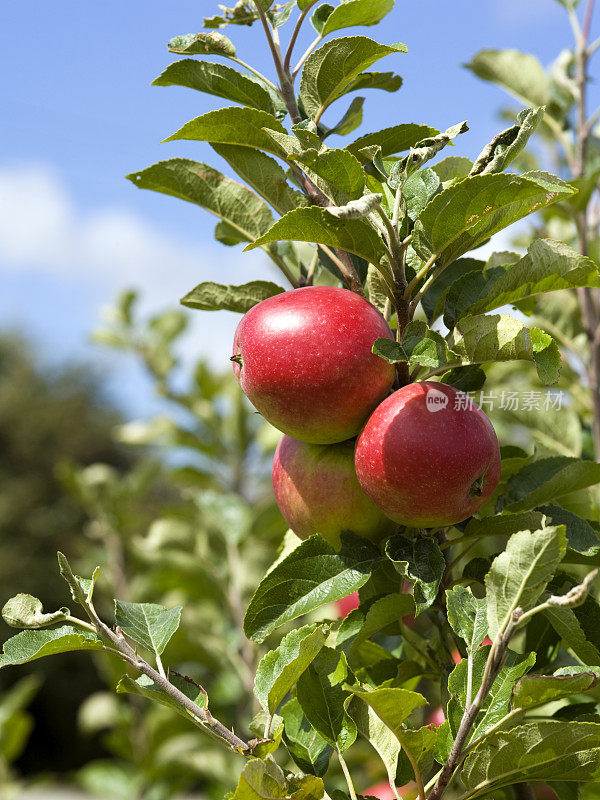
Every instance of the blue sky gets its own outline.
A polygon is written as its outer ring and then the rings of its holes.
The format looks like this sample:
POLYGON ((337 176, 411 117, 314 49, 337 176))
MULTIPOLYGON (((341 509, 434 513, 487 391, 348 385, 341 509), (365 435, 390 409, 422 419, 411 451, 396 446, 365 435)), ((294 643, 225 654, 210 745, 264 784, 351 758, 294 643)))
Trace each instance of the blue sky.
MULTIPOLYGON (((147 0, 30 2, 3 4, 2 27, 7 33, 2 50, 5 61, 0 82, 2 110, 0 165, 0 311, 3 327, 17 327, 29 334, 47 361, 86 357, 104 368, 109 393, 133 415, 149 412, 148 386, 131 362, 88 343, 101 310, 121 288, 138 287, 148 311, 175 306, 180 296, 203 279, 235 283, 274 275, 260 256, 222 247, 213 241, 214 218, 194 206, 161 195, 136 190, 123 176, 161 159, 180 155, 219 164, 208 145, 189 141, 159 144, 184 122, 221 104, 218 100, 186 89, 150 87, 150 83, 173 58, 164 46, 172 36, 201 30, 202 17, 216 12, 213 0, 159 2, 147 0)), ((453 154, 475 156, 501 126, 496 113, 504 98, 501 91, 478 80, 460 65, 481 47, 517 48, 534 53, 546 64, 571 40, 563 7, 552 0, 400 0, 375 35, 383 42, 407 42, 409 53, 380 63, 404 76, 404 87, 395 95, 367 92, 364 132, 400 122, 425 122, 441 129, 467 118, 471 130, 460 138, 453 154)), ((236 315, 192 312, 195 326, 186 344, 189 352, 226 367, 236 315)), ((224 30, 235 41, 240 56, 271 76, 273 70, 258 27, 224 30)), ((353 29, 349 33, 375 34, 375 29, 353 29)))

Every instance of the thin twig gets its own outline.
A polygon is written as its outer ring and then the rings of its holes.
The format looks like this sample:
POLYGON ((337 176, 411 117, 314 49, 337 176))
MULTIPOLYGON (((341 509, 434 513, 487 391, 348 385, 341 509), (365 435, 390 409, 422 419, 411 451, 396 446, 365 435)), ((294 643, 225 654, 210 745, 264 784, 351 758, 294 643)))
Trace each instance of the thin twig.
POLYGON ((312 0, 309 4, 301 13, 297 21, 291 36, 284 60, 284 70, 289 73, 291 59, 293 52, 300 30, 305 19, 311 9, 319 0, 312 0))
POLYGON ((302 67, 307 58, 323 39, 323 36, 319 35, 309 46, 296 65, 292 73, 292 77, 295 77, 302 67))
POLYGON ((236 57, 229 56, 229 60, 233 61, 238 64, 252 73, 271 88, 275 91, 279 93, 279 90, 277 86, 265 76, 249 64, 246 62, 236 57))
POLYGON ((343 251, 338 250, 336 255, 331 248, 323 244, 318 245, 336 265, 339 269, 351 290, 363 296, 364 294, 360 280, 355 268, 348 254, 343 251), (347 256, 347 259, 343 259, 343 256, 347 256))
POLYGON ((511 638, 519 623, 522 615, 521 609, 515 609, 504 630, 499 631, 488 655, 480 687, 475 698, 470 706, 466 706, 458 731, 447 760, 427 800, 439 800, 448 786, 457 768, 463 759, 465 745, 472 728, 493 683, 504 663, 507 648, 511 638))
POLYGON ((250 750, 249 745, 178 689, 163 675, 142 658, 128 642, 120 630, 114 631, 105 624, 99 617, 92 602, 88 601, 84 607, 99 637, 107 641, 110 645, 106 650, 117 655, 138 671, 150 678, 154 683, 194 717, 210 732, 235 752, 244 753, 250 750))

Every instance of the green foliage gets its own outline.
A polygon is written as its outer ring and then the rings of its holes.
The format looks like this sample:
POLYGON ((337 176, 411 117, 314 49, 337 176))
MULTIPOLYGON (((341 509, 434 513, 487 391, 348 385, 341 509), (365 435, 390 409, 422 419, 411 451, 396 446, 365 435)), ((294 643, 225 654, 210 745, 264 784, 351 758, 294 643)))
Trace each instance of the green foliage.
POLYGON ((600 725, 592 723, 546 721, 519 726, 509 731, 495 733, 475 748, 467 758, 461 776, 467 790, 461 797, 476 797, 514 783, 538 779, 572 781, 595 781, 600 774, 600 725))
POLYGON ((356 36, 333 39, 324 45, 308 57, 303 68, 300 90, 300 97, 303 106, 310 118, 317 123, 328 106, 345 93, 352 82, 361 73, 382 58, 393 53, 403 53, 407 51, 406 44, 382 45, 366 37, 356 36))
POLYGON ((143 603, 131 603, 115 600, 115 614, 116 622, 123 632, 133 640, 157 655, 161 655, 169 641, 179 626, 182 607, 177 607, 169 610, 157 604, 143 603))
POLYGON ((419 537, 412 539, 397 535, 388 540, 386 547, 386 553, 398 571, 414 584, 413 592, 417 615, 433 604, 437 595, 439 587, 446 565, 442 554, 436 541, 419 537))
POLYGON ((81 650, 94 650, 101 649, 103 642, 93 633, 78 630, 67 625, 53 630, 26 630, 14 636, 5 642, 3 652, 0 656, 0 669, 7 666, 23 664, 49 655, 81 650))
POLYGON ((266 654, 257 666, 254 691, 262 705, 271 715, 275 712, 288 692, 296 683, 298 679, 316 657, 324 645, 328 631, 324 628, 313 625, 303 627, 288 634, 283 639, 278 647, 266 654))
POLYGON ((201 283, 181 299, 181 304, 191 308, 203 310, 219 310, 223 309, 240 313, 244 313, 261 301, 284 291, 281 287, 271 282, 263 281, 255 281, 239 286, 225 286, 211 282, 201 283))
POLYGON ((297 547, 268 573, 258 586, 247 610, 244 622, 246 635, 258 642, 262 641, 276 628, 327 603, 346 597, 366 583, 375 565, 382 558, 379 549, 368 541, 353 534, 342 534, 342 547, 338 552, 320 536, 312 536, 297 547))
POLYGON ((513 534, 509 540, 505 550, 494 561, 486 578, 486 593, 489 634, 492 639, 501 631, 505 629, 514 611, 518 608, 526 611, 532 608, 553 576, 566 551, 566 539, 564 526, 546 528, 536 532, 524 531, 513 534))

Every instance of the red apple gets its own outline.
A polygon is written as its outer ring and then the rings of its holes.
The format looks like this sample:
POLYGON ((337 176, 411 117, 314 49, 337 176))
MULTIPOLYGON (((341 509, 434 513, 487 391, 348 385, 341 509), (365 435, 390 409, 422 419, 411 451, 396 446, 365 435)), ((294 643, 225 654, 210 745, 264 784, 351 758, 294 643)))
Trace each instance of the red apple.
POLYGON ((341 288, 325 287, 304 287, 276 295, 259 303, 248 311, 239 324, 235 335, 232 360, 235 374, 243 390, 255 407, 271 424, 295 438, 313 443, 327 444, 344 441, 356 435, 373 409, 390 391, 395 375, 393 367, 370 351, 376 338, 394 338, 387 324, 375 308, 357 294, 341 288))
POLYGON ((356 591, 346 597, 336 601, 334 604, 337 612, 340 617, 345 618, 348 614, 359 606, 359 595, 358 591, 356 591))
MULTIPOLYGON (((390 785, 387 781, 381 781, 362 792, 362 796, 372 796, 378 798, 378 800, 395 800, 396 796, 393 791, 390 785)), ((412 781, 403 786, 398 788, 398 792, 402 798, 407 793, 411 793, 415 788, 415 783, 412 781)))
POLYGON ((368 788, 363 794, 365 796, 370 796, 378 798, 378 800, 395 800, 395 796, 390 784, 386 781, 382 781, 368 788))
POLYGON ((341 531, 348 530, 375 541, 391 531, 393 523, 382 514, 361 489, 356 476, 354 465, 354 442, 350 441, 329 445, 308 444, 284 435, 277 446, 273 464, 273 484, 277 505, 289 526, 302 540, 317 532, 335 546, 339 547, 341 531))
POLYGON ((426 720, 426 724, 431 725, 438 727, 442 725, 445 721, 445 716, 443 708, 439 706, 427 716, 426 720))
POLYGON ((465 394, 448 385, 435 382, 418 382, 404 386, 382 402, 368 420, 357 441, 355 462, 358 479, 365 492, 386 516, 403 525, 424 528, 446 526, 462 521, 477 511, 489 498, 498 484, 500 473, 500 455, 497 437, 489 418, 465 394))

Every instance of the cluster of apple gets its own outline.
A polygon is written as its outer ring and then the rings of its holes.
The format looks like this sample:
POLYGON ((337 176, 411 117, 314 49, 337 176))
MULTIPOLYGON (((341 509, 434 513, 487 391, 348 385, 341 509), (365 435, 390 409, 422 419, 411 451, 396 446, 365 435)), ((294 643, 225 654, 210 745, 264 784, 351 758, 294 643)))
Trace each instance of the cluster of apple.
POLYGON ((395 338, 383 316, 361 296, 341 288, 311 286, 292 290, 262 301, 247 312, 236 330, 232 360, 235 376, 255 408, 284 434, 276 450, 273 467, 273 483, 277 503, 288 525, 303 539, 317 532, 336 546, 344 529, 377 541, 396 524, 424 528, 446 526, 464 520, 484 504, 496 488, 501 470, 498 440, 487 416, 453 387, 437 382, 414 382, 392 392, 396 369, 371 351, 376 338, 395 338))

